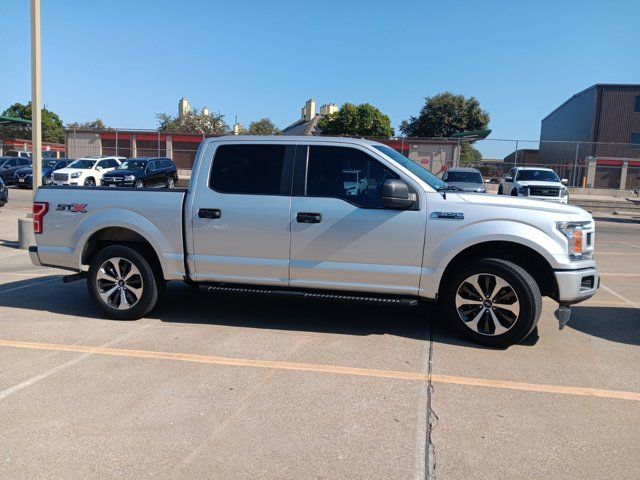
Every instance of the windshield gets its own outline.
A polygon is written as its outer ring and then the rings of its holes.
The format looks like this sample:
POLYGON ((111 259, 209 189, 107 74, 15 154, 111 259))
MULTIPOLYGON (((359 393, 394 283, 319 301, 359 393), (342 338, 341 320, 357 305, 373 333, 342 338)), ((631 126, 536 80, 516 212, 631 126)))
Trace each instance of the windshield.
POLYGON ((354 172, 347 171, 343 171, 343 181, 346 182, 357 182, 357 174, 354 172))
POLYGON ((559 178, 554 171, 546 170, 520 170, 517 174, 516 180, 525 181, 540 181, 559 182, 559 178))
POLYGON ((77 160, 68 165, 69 168, 82 169, 92 169, 96 162, 96 160, 80 159, 77 160))
POLYGON ((43 168, 55 168, 55 167, 59 162, 59 160, 55 159, 51 160, 43 160, 43 168))
POLYGON ((146 166, 146 162, 144 161, 138 161, 128 160, 124 162, 118 167, 117 166, 117 170, 129 170, 144 171, 146 166))
POLYGON ((404 156, 395 150, 385 145, 372 145, 378 150, 394 161, 402 166, 428 184, 428 185, 437 190, 437 189, 446 187, 445 182, 435 176, 430 172, 408 158, 404 156))
POLYGON ((447 182, 451 182, 470 183, 476 184, 483 183, 482 177, 479 172, 475 172, 449 171, 447 174, 447 182))

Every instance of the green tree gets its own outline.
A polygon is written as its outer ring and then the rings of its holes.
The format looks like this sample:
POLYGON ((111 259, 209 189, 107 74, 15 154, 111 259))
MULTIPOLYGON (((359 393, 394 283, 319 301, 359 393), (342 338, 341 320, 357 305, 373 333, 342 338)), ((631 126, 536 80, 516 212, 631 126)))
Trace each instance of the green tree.
POLYGON ((487 129, 490 119, 489 114, 482 109, 477 99, 473 97, 467 98, 462 95, 457 95, 450 92, 445 92, 425 99, 425 103, 417 117, 411 117, 401 123, 400 130, 406 135, 412 137, 448 137, 457 132, 487 129))
MULTIPOLYGON (((42 140, 46 142, 57 143, 64 143, 64 134, 63 123, 57 114, 43 107, 42 112, 42 140)), ((32 120, 32 116, 31 101, 26 104, 15 103, 2 112, 3 116, 32 120)), ((29 126, 4 125, 1 129, 2 135, 5 138, 31 136, 31 127, 29 126)))
POLYGON ((73 122, 66 125, 66 128, 93 129, 96 130, 106 130, 111 128, 106 126, 102 119, 98 118, 92 121, 82 122, 73 122))
POLYGON ((220 113, 212 113, 206 114, 201 110, 195 109, 183 116, 173 116, 166 113, 156 114, 159 129, 165 131, 179 133, 202 133, 210 135, 221 135, 227 133, 229 129, 228 125, 224 121, 224 115, 220 113))
POLYGON ((395 135, 388 116, 382 113, 379 109, 372 105, 367 103, 356 105, 349 103, 345 103, 338 112, 325 116, 319 120, 318 125, 321 130, 323 135, 345 135, 369 137, 389 137, 395 135))
POLYGON ((463 141, 460 146, 461 147, 459 160, 461 165, 468 165, 475 164, 479 163, 482 159, 482 155, 480 151, 474 148, 468 141, 463 141))
POLYGON ((248 129, 243 131, 242 134, 255 135, 277 135, 281 134, 280 129, 268 118, 264 118, 250 123, 248 129))

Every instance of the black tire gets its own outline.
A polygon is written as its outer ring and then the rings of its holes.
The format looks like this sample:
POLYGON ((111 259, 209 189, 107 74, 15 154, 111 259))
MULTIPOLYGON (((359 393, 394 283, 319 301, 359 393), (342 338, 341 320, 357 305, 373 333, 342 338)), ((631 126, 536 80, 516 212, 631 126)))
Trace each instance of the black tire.
MULTIPOLYGON (((501 259, 489 258, 476 261, 455 271, 444 279, 444 290, 441 294, 441 307, 454 327, 465 337, 470 341, 491 347, 504 348, 522 341, 535 329, 541 313, 542 301, 540 290, 532 276, 519 266, 511 262, 501 259), (495 275, 509 284, 517 296, 516 300, 519 305, 519 313, 506 332, 498 335, 487 333, 481 333, 472 329, 469 325, 469 321, 462 320, 463 313, 459 313, 456 303, 457 294, 469 278, 478 274, 495 275)), ((484 324, 489 326, 494 322, 490 318, 484 324)), ((475 310, 469 317, 474 315, 480 310, 475 310)), ((490 317, 491 311, 486 313, 490 317)), ((494 291, 494 297, 498 296, 494 291)), ((478 325, 485 317, 483 316, 478 325)), ((497 301, 495 305, 499 307, 497 301)))
POLYGON ((106 247, 97 253, 90 265, 87 280, 87 286, 91 297, 98 306, 106 315, 119 320, 133 320, 141 318, 152 310, 158 302, 159 290, 163 287, 165 282, 163 278, 159 278, 158 273, 139 252, 127 246, 116 245, 106 247), (129 308, 125 310, 120 310, 109 305, 101 298, 99 290, 97 277, 101 267, 104 263, 113 258, 122 258, 134 265, 138 269, 141 280, 142 293, 135 303, 129 308))
POLYGON ((503 187, 501 184, 498 189, 498 195, 503 195, 504 191, 503 192, 503 187))
POLYGON ((171 176, 167 177, 166 188, 170 189, 174 189, 175 187, 175 179, 171 176))
POLYGON ((95 179, 91 177, 90 177, 86 179, 84 183, 84 186, 89 187, 95 187, 96 185, 95 179))
POLYGON ((512 190, 510 195, 513 196, 517 197, 518 195, 517 189, 514 189, 512 190))

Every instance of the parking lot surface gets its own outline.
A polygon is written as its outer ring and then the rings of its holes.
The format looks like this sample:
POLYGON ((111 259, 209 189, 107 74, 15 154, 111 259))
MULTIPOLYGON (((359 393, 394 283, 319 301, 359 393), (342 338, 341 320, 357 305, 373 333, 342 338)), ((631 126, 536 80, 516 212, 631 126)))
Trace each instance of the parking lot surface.
POLYGON ((11 189, 9 203, 0 214, 0 479, 97 478, 492 478, 640 479, 640 219, 597 213, 596 253, 603 286, 594 298, 573 308, 573 317, 564 331, 558 331, 554 302, 545 299, 538 331, 523 343, 502 351, 484 348, 460 340, 431 305, 409 308, 215 294, 195 292, 180 283, 170 284, 162 304, 146 318, 132 323, 104 319, 90 301, 83 282, 62 284, 62 271, 32 266, 25 252, 17 249, 17 219, 29 212, 31 192, 11 189))

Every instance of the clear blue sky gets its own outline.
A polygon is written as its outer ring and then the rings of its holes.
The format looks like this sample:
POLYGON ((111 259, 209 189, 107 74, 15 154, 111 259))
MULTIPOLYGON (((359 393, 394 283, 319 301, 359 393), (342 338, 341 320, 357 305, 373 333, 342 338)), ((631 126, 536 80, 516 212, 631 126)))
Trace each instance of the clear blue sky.
MULTIPOLYGON (((325 0, 321 2, 279 1, 164 1, 137 0, 119 1, 42 0, 43 44, 43 101, 66 122, 103 119, 108 125, 133 128, 156 128, 156 112, 176 113, 179 97, 186 96, 193 105, 224 113, 230 125, 236 114, 243 124, 267 115, 282 128, 298 118, 303 102, 311 96, 321 103, 370 102, 389 115, 394 126, 420 109, 424 98, 445 90, 476 97, 491 115, 492 138, 538 139, 540 120, 564 100, 594 83, 640 83, 640 4, 639 0, 604 1, 433 1, 325 0)), ((4 54, 0 69, 0 111, 16 101, 25 102, 30 98, 29 0, 1 0, 0 9, 3 27, 4 54)))

